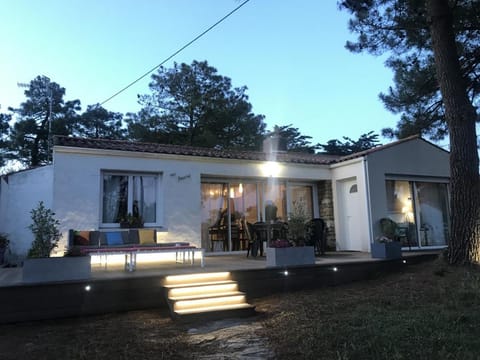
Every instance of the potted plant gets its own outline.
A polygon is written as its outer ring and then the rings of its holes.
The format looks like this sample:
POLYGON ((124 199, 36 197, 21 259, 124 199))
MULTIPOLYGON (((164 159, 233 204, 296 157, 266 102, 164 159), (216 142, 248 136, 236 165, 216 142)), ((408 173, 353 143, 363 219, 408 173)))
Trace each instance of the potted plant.
POLYGON ((50 257, 52 250, 56 248, 61 237, 61 234, 58 228, 60 222, 54 218, 54 213, 44 205, 43 201, 40 201, 37 208, 31 210, 31 216, 32 222, 28 227, 32 232, 34 236, 34 240, 28 253, 28 258, 46 258, 50 257))
POLYGON ((142 217, 138 215, 138 216, 133 215, 129 212, 126 217, 122 218, 120 221, 120 227, 123 228, 141 228, 145 225, 144 224, 142 217))
POLYGON ((90 260, 90 256, 80 256, 50 257, 52 250, 56 248, 61 237, 62 236, 58 228, 60 222, 54 217, 55 213, 46 207, 41 200, 36 208, 31 211, 32 224, 28 228, 33 232, 34 238, 32 245, 23 264, 23 282, 30 283, 55 281, 78 280, 89 278, 91 273, 90 260))
POLYGON ((304 201, 301 199, 292 202, 292 210, 289 214, 288 229, 288 239, 296 246, 301 246, 305 245, 306 223, 309 219, 306 213, 304 201))
POLYGON ((267 267, 277 267, 303 265, 315 264, 314 246, 305 246, 305 237, 306 223, 308 219, 305 208, 304 202, 301 199, 293 202, 292 212, 290 213, 288 225, 287 239, 282 239, 272 242, 266 250, 267 260, 267 267))
POLYGON ((8 238, 6 234, 0 233, 0 265, 3 265, 5 261, 5 254, 9 246, 9 242, 8 238))
POLYGON ((388 218, 381 218, 380 221, 381 234, 371 245, 371 254, 373 258, 396 259, 401 257, 401 244, 398 240, 397 233, 397 224, 392 220, 388 218))

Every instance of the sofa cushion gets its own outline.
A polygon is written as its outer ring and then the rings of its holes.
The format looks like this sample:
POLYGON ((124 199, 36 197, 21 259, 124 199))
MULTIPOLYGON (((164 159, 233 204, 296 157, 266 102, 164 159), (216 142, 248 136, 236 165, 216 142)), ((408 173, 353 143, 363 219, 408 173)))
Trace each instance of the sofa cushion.
POLYGON ((131 229, 128 231, 128 235, 127 238, 124 242, 127 244, 139 245, 139 239, 138 230, 136 229, 131 229))
POLYGON ((83 246, 90 245, 90 231, 76 231, 74 232, 73 245, 76 246, 83 246))
POLYGON ((152 229, 139 229, 138 232, 139 244, 143 245, 154 244, 155 244, 155 231, 152 229))
POLYGON ((98 231, 90 231, 89 238, 89 245, 92 246, 99 246, 100 244, 100 232, 98 231))
POLYGON ((105 235, 106 241, 108 246, 115 245, 123 245, 123 242, 122 233, 117 231, 115 232, 106 232, 105 235))

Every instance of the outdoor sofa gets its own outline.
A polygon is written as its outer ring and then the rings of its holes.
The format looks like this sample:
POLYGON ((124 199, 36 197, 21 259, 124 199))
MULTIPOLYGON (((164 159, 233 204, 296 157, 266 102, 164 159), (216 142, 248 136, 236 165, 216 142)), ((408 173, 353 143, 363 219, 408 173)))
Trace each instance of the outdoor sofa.
POLYGON ((201 267, 204 267, 204 249, 195 246, 187 242, 157 242, 155 229, 125 229, 102 231, 96 230, 92 231, 74 230, 69 230, 68 245, 69 250, 80 255, 98 255, 100 259, 104 258, 106 267, 108 255, 125 255, 125 271, 134 271, 136 268, 136 260, 137 254, 144 253, 175 253, 177 263, 184 263, 188 260, 193 266, 196 252, 200 257, 201 267))

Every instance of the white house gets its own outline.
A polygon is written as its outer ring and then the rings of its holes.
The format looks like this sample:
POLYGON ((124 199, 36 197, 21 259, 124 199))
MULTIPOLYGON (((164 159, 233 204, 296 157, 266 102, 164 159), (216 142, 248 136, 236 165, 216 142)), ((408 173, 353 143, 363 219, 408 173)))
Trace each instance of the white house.
POLYGON ((402 242, 405 249, 419 249, 445 246, 449 234, 448 211, 449 153, 422 138, 412 137, 345 157, 275 151, 261 152, 241 152, 121 141, 56 137, 52 164, 2 176, 0 183, 0 231, 9 235, 12 253, 24 257, 31 245, 32 235, 29 230, 30 212, 41 200, 54 211, 64 234, 58 255, 63 254, 69 229, 90 230, 119 228, 122 217, 139 211, 145 226, 158 229, 158 235, 169 241, 187 241, 212 252, 226 252, 244 250, 242 223, 269 219, 264 207, 269 204, 276 208, 276 218, 287 221, 295 207, 301 206, 309 218, 322 218, 327 222, 329 247, 339 250, 370 251, 370 243, 381 235, 379 220, 387 216, 405 229, 402 242), (231 227, 220 243, 212 227, 223 217, 231 227))

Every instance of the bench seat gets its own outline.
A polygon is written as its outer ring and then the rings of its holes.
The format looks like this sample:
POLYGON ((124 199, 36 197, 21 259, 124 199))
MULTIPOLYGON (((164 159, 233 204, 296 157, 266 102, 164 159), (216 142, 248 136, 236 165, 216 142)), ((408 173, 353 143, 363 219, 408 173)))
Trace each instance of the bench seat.
POLYGON ((136 258, 138 253, 176 253, 176 263, 184 263, 188 259, 193 266, 196 252, 200 255, 201 267, 204 267, 204 249, 199 248, 187 242, 173 242, 159 243, 153 242, 154 238, 150 241, 142 243, 139 241, 145 241, 143 235, 139 236, 137 230, 129 230, 121 230, 110 238, 115 238, 115 242, 110 243, 107 235, 112 233, 111 231, 103 233, 98 231, 81 231, 69 230, 69 248, 74 248, 84 255, 95 255, 104 256, 121 254, 125 255, 125 271, 134 271, 136 268, 136 258))

